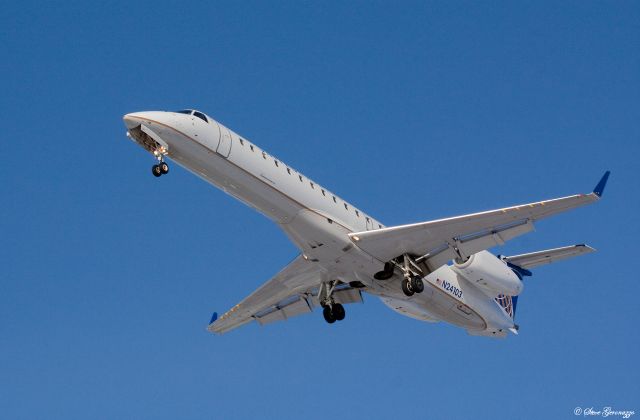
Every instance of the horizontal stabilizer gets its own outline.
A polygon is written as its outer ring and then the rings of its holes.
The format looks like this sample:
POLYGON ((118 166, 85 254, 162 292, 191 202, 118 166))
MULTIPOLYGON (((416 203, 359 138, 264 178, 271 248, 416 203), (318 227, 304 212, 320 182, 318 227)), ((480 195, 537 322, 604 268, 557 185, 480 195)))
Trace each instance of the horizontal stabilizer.
POLYGON ((552 249, 517 255, 502 257, 503 260, 518 267, 525 269, 528 269, 566 259, 588 253, 594 252, 596 250, 585 244, 581 244, 579 245, 575 245, 552 249))

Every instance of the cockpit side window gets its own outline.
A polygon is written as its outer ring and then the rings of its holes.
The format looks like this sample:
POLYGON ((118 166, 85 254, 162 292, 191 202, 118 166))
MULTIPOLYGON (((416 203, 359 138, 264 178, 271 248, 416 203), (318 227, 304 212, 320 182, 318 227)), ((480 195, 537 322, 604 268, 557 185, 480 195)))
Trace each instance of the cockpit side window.
POLYGON ((207 117, 202 113, 197 111, 196 111, 192 114, 195 116, 199 118, 208 123, 207 117))
POLYGON ((194 111, 192 110, 178 110, 180 111, 176 111, 176 113, 186 114, 188 115, 192 115, 190 114, 194 111))

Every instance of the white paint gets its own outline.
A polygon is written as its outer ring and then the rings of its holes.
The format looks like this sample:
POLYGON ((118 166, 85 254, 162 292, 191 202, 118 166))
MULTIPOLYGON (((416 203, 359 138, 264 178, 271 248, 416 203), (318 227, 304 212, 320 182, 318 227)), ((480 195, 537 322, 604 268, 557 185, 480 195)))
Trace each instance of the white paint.
MULTIPOLYGON (((402 278, 397 272, 390 280, 380 281, 373 279, 373 274, 383 269, 385 261, 365 252, 363 243, 373 238, 384 254, 386 231, 380 222, 268 153, 211 118, 206 122, 193 115, 169 112, 140 112, 123 117, 129 131, 143 124, 168 147, 168 157, 200 177, 257 210, 278 224, 304 255, 305 266, 323 274, 311 279, 315 288, 323 281, 337 279, 345 283, 360 281, 366 286, 364 292, 381 297, 384 303, 401 314, 429 322, 443 320, 463 328, 475 335, 503 337, 515 324, 487 291, 519 294, 523 285, 505 264, 486 251, 471 256, 468 263, 455 268, 442 264, 462 250, 485 248, 531 230, 533 215, 525 227, 506 228, 501 234, 489 232, 486 236, 466 243, 467 248, 454 244, 429 261, 438 263, 424 279, 425 291, 408 298, 401 291, 402 278)), ((416 245, 421 243, 420 236, 433 229, 449 226, 461 218, 426 223, 388 229, 389 234, 398 235, 394 245, 410 238, 416 245)), ((262 323, 305 312, 307 301, 296 300, 295 305, 282 312, 257 319, 262 323)), ((571 206, 583 205, 589 200, 572 196, 562 200, 573 200, 571 206)), ((301 293, 310 284, 288 285, 301 293)), ((235 311, 242 313, 243 305, 237 305, 226 316, 235 311)), ((488 213, 473 217, 487 217, 488 213)), ((503 208, 502 213, 513 210, 503 208)))

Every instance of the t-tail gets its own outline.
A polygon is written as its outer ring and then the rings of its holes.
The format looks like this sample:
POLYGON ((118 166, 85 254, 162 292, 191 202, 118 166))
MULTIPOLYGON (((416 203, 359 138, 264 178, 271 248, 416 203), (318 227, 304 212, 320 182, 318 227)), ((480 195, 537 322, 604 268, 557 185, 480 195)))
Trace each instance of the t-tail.
MULTIPOLYGON (((499 256, 517 276, 521 281, 525 277, 529 277, 533 274, 529 269, 588 253, 594 252, 595 249, 585 244, 579 244, 564 247, 511 256, 499 256)), ((496 300, 504 309, 507 314, 515 321, 516 310, 518 301, 518 296, 497 295, 496 300)), ((517 326, 510 330, 517 335, 517 326)))

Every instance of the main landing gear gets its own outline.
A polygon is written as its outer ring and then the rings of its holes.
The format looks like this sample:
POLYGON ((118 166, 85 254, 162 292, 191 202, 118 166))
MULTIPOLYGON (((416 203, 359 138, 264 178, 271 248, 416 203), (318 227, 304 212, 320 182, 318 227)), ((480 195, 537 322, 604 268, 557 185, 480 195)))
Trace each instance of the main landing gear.
POLYGON ((403 278, 401 285, 403 293, 408 297, 412 296, 416 293, 422 293, 424 290, 424 284, 422 279, 425 274, 423 270, 413 258, 409 254, 405 254, 386 263, 383 270, 375 273, 374 278, 378 280, 386 280, 391 278, 394 274, 395 268, 397 268, 402 272, 403 278))
POLYGON ((419 276, 413 276, 409 278, 404 278, 402 281, 402 290, 406 296, 411 296, 415 293, 420 293, 424 291, 424 284, 422 278, 419 276))
POLYGON ((334 323, 336 321, 340 321, 344 319, 346 314, 345 310, 342 304, 336 303, 331 304, 333 305, 327 305, 323 307, 323 316, 326 322, 330 324, 334 323))
POLYGON ((321 283, 318 296, 320 304, 323 308, 323 317, 327 323, 332 324, 337 321, 340 321, 344 319, 346 314, 345 310, 342 304, 336 302, 332 296, 332 294, 338 284, 338 280, 325 283, 321 283))

